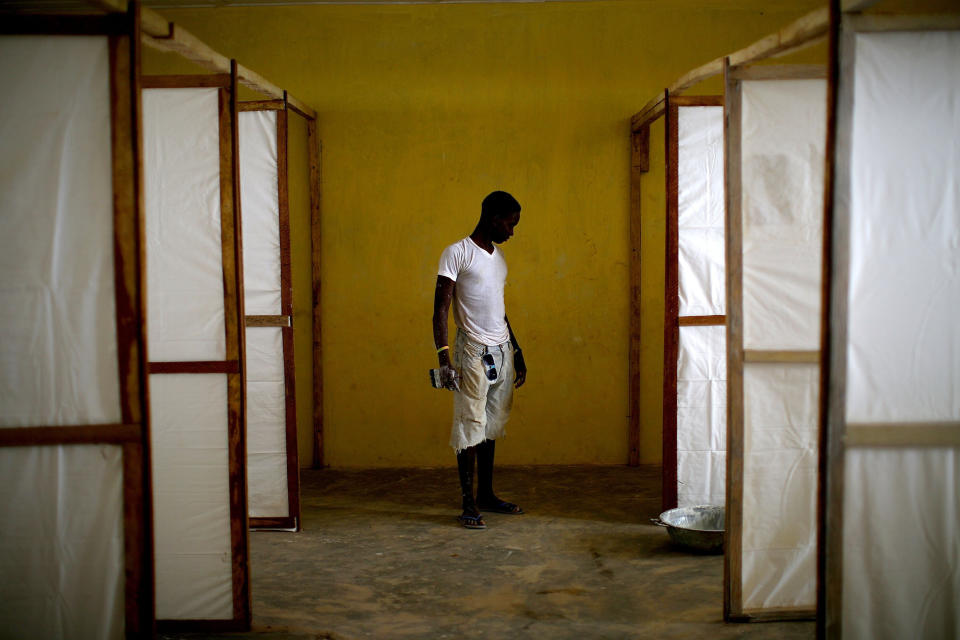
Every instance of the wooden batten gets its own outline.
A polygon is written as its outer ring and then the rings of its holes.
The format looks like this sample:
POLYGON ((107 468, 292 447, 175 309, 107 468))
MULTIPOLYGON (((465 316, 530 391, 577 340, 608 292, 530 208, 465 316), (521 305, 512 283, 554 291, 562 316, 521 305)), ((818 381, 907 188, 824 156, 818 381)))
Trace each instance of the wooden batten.
POLYGON ((290 327, 292 323, 292 315, 255 315, 253 316, 245 316, 245 325, 247 328, 262 327, 290 327))
MULTIPOLYGON (((187 30, 176 24, 168 21, 155 11, 145 8, 142 11, 142 39, 144 44, 153 48, 176 53, 205 69, 220 74, 231 74, 232 60, 216 51, 187 30)), ((236 63, 237 80, 240 84, 274 100, 284 100, 285 91, 256 72, 236 63)), ((291 96, 286 96, 289 106, 304 117, 312 120, 316 119, 316 112, 304 103, 291 96)))
POLYGON ((291 95, 287 94, 286 99, 287 100, 288 108, 292 110, 301 116, 309 120, 317 120, 317 113, 305 103, 291 95))
POLYGON ((283 328, 281 332, 285 376, 284 380, 285 394, 285 407, 287 458, 287 479, 288 509, 289 517, 294 519, 293 529, 300 530, 300 481, 299 472, 300 468, 297 433, 295 369, 294 330, 292 326, 283 328))
POLYGON ((240 372, 240 362, 236 359, 217 361, 157 361, 148 363, 148 374, 232 374, 240 372))
MULTIPOLYGON (((724 73, 724 59, 729 58, 731 66, 736 67, 800 50, 821 41, 827 32, 829 23, 829 11, 825 7, 813 11, 796 20, 777 32, 769 35, 740 50, 723 57, 712 60, 686 73, 671 85, 662 93, 652 99, 631 119, 633 131, 663 114, 667 96, 673 98, 692 86, 724 73)), ((853 4, 868 6, 873 2, 858 2, 853 4)))
POLYGON ((662 509, 666 511, 677 506, 677 360, 679 344, 679 271, 678 182, 679 174, 678 151, 678 106, 672 103, 672 98, 668 93, 666 102, 665 127, 666 183, 666 227, 663 384, 662 397, 662 509))
MULTIPOLYGON (((300 529, 300 493, 296 406, 296 375, 294 345, 291 234, 289 202, 288 131, 288 113, 286 109, 277 112, 278 209, 281 275, 281 310, 288 318, 287 326, 281 330, 284 371, 285 412, 287 467, 288 520, 292 520, 284 528, 300 529)), ((286 104, 286 92, 282 101, 286 104)))
MULTIPOLYGON (((173 31, 173 23, 169 21, 161 15, 155 11, 146 7, 142 7, 140 11, 141 15, 141 35, 157 38, 168 38, 172 37, 173 31)), ((142 42, 146 43, 146 39, 142 42)))
POLYGON ((827 65, 810 65, 750 65, 732 69, 731 73, 734 78, 741 81, 805 79, 825 79, 827 75, 827 65))
POLYGON ((818 483, 818 638, 838 640, 842 637, 843 502, 845 466, 845 415, 849 258, 849 200, 850 188, 849 159, 852 147, 854 33, 841 29, 840 0, 831 0, 832 20, 831 24, 825 173, 824 242, 822 269, 821 341, 820 448, 818 483))
POLYGON ((667 92, 663 91, 650 101, 638 112, 631 118, 631 124, 632 132, 637 132, 649 125, 665 113, 666 106, 667 92))
POLYGON ((282 100, 284 95, 283 89, 271 83, 255 72, 241 65, 237 64, 237 68, 238 82, 244 86, 274 99, 282 100))
POLYGON ((679 107, 688 106, 713 106, 722 107, 724 103, 724 97, 721 95, 694 95, 690 96, 678 95, 671 95, 670 100, 671 104, 679 107))
POLYGON ((147 89, 170 88, 226 88, 230 86, 230 74, 193 74, 191 75, 145 75, 141 77, 141 87, 147 89))
POLYGON ((133 2, 128 13, 118 15, 125 23, 124 33, 109 37, 111 128, 111 155, 114 214, 114 255, 118 369, 122 422, 136 426, 136 439, 123 444, 124 546, 125 581, 125 626, 129 635, 146 637, 153 634, 155 616, 152 499, 146 346, 145 307, 145 263, 143 233, 140 50, 139 34, 140 6, 133 2))
POLYGON ((794 621, 814 621, 816 616, 816 611, 812 609, 804 607, 785 607, 783 608, 776 608, 756 610, 745 610, 742 614, 731 620, 735 622, 764 622, 777 621, 781 622, 794 621))
POLYGON ((799 364, 803 363, 816 364, 820 362, 820 350, 743 350, 743 360, 745 363, 762 364, 799 364))
POLYGON ((154 627, 153 578, 154 572, 148 566, 153 564, 152 543, 153 531, 148 525, 151 521, 145 518, 143 477, 150 464, 144 453, 143 445, 139 442, 125 443, 122 448, 124 515, 125 608, 126 629, 131 637, 152 635, 154 627), (144 558, 149 558, 149 562, 144 562, 144 558))
POLYGON ((629 371, 628 392, 628 466, 638 466, 640 462, 640 429, 641 351, 642 310, 641 305, 641 265, 642 209, 641 190, 643 174, 649 170, 649 126, 631 134, 630 214, 630 303, 629 371))
POLYGON ((275 517, 252 517, 249 520, 251 531, 263 530, 282 531, 300 531, 299 517, 290 516, 285 518, 275 517))
POLYGON ((238 287, 237 274, 242 264, 235 250, 240 232, 236 225, 235 215, 239 200, 236 196, 234 175, 236 171, 235 145, 233 139, 236 124, 234 120, 234 99, 231 85, 230 90, 220 90, 219 95, 220 158, 221 249, 225 318, 226 360, 239 362, 241 357, 240 327, 242 320, 237 311, 240 307, 240 297, 242 290, 238 287))
POLYGON ((726 315, 710 315, 708 316, 682 316, 677 318, 677 322, 678 326, 721 326, 726 324, 726 315))
POLYGON ((289 205, 287 120, 288 116, 286 110, 282 110, 277 113, 276 125, 277 129, 278 220, 279 232, 280 270, 281 288, 281 313, 292 319, 293 315, 293 289, 292 285, 291 234, 289 205))
POLYGON ((810 44, 821 38, 827 33, 829 25, 829 10, 826 6, 807 14, 775 33, 767 36, 745 48, 733 53, 729 57, 731 66, 736 67, 773 57, 795 50, 801 45, 810 44))
POLYGON ((744 417, 743 384, 742 252, 741 183, 741 102, 740 83, 730 75, 730 59, 725 59, 724 65, 725 103, 724 116, 726 211, 725 235, 726 239, 727 389, 726 521, 724 539, 724 619, 730 621, 743 616, 742 597, 742 531, 743 435, 744 417))
POLYGON ((286 108, 286 103, 282 100, 270 99, 272 100, 265 100, 243 101, 239 102, 239 112, 258 111, 284 111, 286 108))
POLYGON ((228 438, 230 485, 230 524, 232 553, 234 618, 246 629, 250 628, 252 617, 252 606, 249 573, 249 551, 246 468, 247 457, 246 436, 246 371, 245 354, 243 266, 239 155, 238 68, 236 61, 231 61, 231 85, 228 93, 221 91, 221 229, 223 260, 225 325, 228 357, 239 359, 240 372, 228 375, 228 438))
POLYGON ((141 359, 140 329, 143 319, 140 315, 139 302, 140 275, 139 252, 139 181, 135 176, 136 160, 134 150, 137 131, 134 113, 131 81, 135 73, 131 67, 130 36, 114 36, 109 39, 109 52, 111 75, 110 84, 113 192, 114 254, 118 369, 120 376, 120 396, 122 421, 126 423, 140 423, 144 413, 140 391, 141 359))
POLYGON ((313 413, 314 433, 313 468, 322 468, 324 464, 323 422, 324 418, 323 407, 322 329, 321 250, 322 243, 321 210, 321 152, 316 119, 307 119, 307 130, 309 166, 309 186, 311 218, 311 239, 313 347, 313 382, 314 402, 313 413))
POLYGON ((171 22, 148 19, 154 11, 144 8, 143 13, 142 36, 144 44, 152 48, 176 53, 205 69, 217 73, 229 72, 230 66, 230 59, 214 50, 185 29, 171 22), (162 31, 158 33, 152 32, 162 24, 162 31))
POLYGON ((98 424, 96 425, 5 427, 0 429, 0 447, 47 446, 85 444, 114 444, 137 443, 141 441, 141 424, 98 424))

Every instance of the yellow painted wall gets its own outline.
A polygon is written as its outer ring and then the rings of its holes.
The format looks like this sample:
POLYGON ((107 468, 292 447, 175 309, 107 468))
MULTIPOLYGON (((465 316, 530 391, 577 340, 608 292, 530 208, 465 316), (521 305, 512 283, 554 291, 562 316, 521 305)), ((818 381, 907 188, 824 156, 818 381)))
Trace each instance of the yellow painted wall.
MULTIPOLYGON (((498 449, 498 461, 523 464, 625 463, 627 454, 629 119, 652 96, 687 70, 751 42, 821 4, 806 0, 779 3, 706 0, 646 1, 629 2, 294 6, 164 11, 164 15, 317 108, 323 147, 323 327, 326 463, 336 467, 453 465, 454 457, 447 445, 452 397, 428 386, 426 369, 435 366, 430 323, 436 266, 441 249, 472 231, 483 196, 497 187, 511 191, 524 207, 515 238, 503 246, 510 267, 506 306, 530 368, 527 385, 518 392, 507 438, 498 449)), ((663 199, 662 125, 653 131, 653 168, 644 183, 642 462, 660 461, 660 385, 662 381, 663 199)), ((307 216, 293 213, 297 323, 309 323, 309 265, 302 262, 309 231, 307 216)), ((309 389, 303 369, 309 362, 309 338, 298 332, 297 356, 302 465, 310 464, 309 389)), ((145 71, 168 72, 184 68, 169 57, 147 52, 145 71)))

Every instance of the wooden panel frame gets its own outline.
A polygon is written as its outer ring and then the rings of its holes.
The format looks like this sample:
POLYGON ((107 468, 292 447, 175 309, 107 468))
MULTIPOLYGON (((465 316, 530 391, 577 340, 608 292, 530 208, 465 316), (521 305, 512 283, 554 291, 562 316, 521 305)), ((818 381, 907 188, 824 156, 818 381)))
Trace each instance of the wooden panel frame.
POLYGON ((125 633, 127 637, 152 637, 155 629, 153 540, 149 397, 146 355, 144 227, 143 223, 140 66, 140 11, 138 3, 131 3, 128 12, 106 16, 22 15, 4 17, 1 34, 68 35, 104 35, 108 38, 113 206, 113 240, 119 394, 122 424, 13 428, 0 428, 0 446, 47 446, 103 443, 121 445, 123 466, 124 608, 125 633))
POLYGON ((189 74, 191 75, 144 75, 141 79, 141 86, 145 89, 155 89, 170 88, 174 89, 191 88, 229 88, 231 84, 231 78, 230 74, 202 75, 189 74))
POLYGON ((732 67, 728 58, 724 66, 726 100, 724 113, 725 139, 727 278, 727 446, 725 556, 724 561, 724 620, 738 622, 761 621, 814 620, 817 610, 804 607, 744 609, 742 594, 743 485, 745 421, 744 363, 785 364, 819 364, 821 357, 819 350, 745 350, 743 330, 742 173, 742 81, 821 79, 827 77, 826 67, 819 65, 785 65, 754 67, 732 67))
POLYGON ((240 371, 240 360, 224 360, 222 361, 160 361, 150 362, 148 366, 148 373, 153 374, 213 374, 217 373, 226 374, 234 374, 240 371))
POLYGON ((322 339, 322 270, 321 258, 322 236, 321 201, 321 148, 316 119, 307 117, 307 131, 309 174, 309 195, 311 215, 312 312, 313 325, 312 330, 313 350, 313 412, 314 434, 313 468, 321 468, 325 465, 324 454, 324 417, 323 394, 322 339))
POLYGON ((666 242, 663 388, 662 455, 662 509, 666 511, 678 505, 677 386, 680 326, 701 326, 724 325, 726 316, 719 315, 697 316, 679 316, 679 128, 678 124, 680 107, 708 106, 723 107, 723 96, 675 96, 667 94, 665 113, 666 181, 666 242))
MULTIPOLYGON (((823 41, 829 35, 831 22, 830 7, 822 7, 814 10, 774 33, 768 35, 748 46, 732 53, 728 57, 714 59, 686 73, 662 92, 647 102, 641 110, 631 117, 631 127, 634 132, 639 130, 664 114, 667 98, 671 94, 676 95, 701 82, 724 73, 725 59, 729 58, 732 67, 744 66, 767 59, 782 56, 802 50, 823 41)), ((876 4, 881 0, 842 0, 843 11, 860 12, 876 4)), ((880 16, 863 16, 872 25, 887 29, 888 19, 880 16)), ((925 17, 925 21, 940 25, 948 24, 950 19, 940 15, 925 17)))
POLYGON ((280 327, 284 368, 285 402, 285 438, 287 457, 287 473, 288 513, 287 517, 249 517, 250 529, 300 531, 302 524, 300 501, 299 459, 297 435, 294 348, 294 329, 288 174, 288 114, 284 101, 269 100, 264 101, 240 102, 240 111, 276 111, 278 178, 278 190, 281 294, 281 314, 274 316, 245 316, 245 329, 261 327, 280 327))
POLYGON ((188 88, 209 87, 218 89, 218 108, 220 151, 221 248, 225 321, 224 326, 226 356, 224 361, 149 362, 150 375, 170 373, 204 374, 217 373, 226 374, 228 406, 227 438, 228 442, 230 530, 233 613, 232 619, 214 620, 157 620, 157 629, 164 632, 199 631, 246 631, 250 629, 252 617, 249 563, 246 468, 246 426, 245 341, 242 329, 244 321, 243 313, 242 233, 239 189, 237 72, 234 61, 228 84, 224 86, 222 74, 202 80, 202 76, 165 76, 161 82, 151 81, 149 88, 188 88))
POLYGON ((288 315, 249 315, 245 317, 245 325, 247 328, 254 327, 286 327, 291 326, 292 321, 292 317, 288 315))
POLYGON ((256 100, 254 101, 243 101, 239 103, 239 112, 256 111, 286 111, 286 103, 282 100, 256 100))
MULTIPOLYGON (((726 277, 727 323, 726 338, 727 360, 727 434, 724 557, 724 592, 723 611, 725 621, 742 620, 742 536, 742 503, 739 495, 730 489, 736 482, 742 483, 743 368, 740 354, 742 350, 742 251, 741 234, 727 234, 725 238, 726 246, 726 277), (734 432, 740 428, 739 438, 734 432)), ((731 113, 740 113, 741 105, 740 84, 731 77, 730 58, 725 58, 723 64, 725 93, 724 122, 725 157, 726 229, 741 228, 741 157, 740 153, 741 125, 740 119, 731 117, 731 113)))
MULTIPOLYGON (((743 66, 769 58, 784 55, 801 50, 822 41, 827 34, 829 23, 829 9, 819 8, 803 16, 781 29, 726 57, 714 59, 690 71, 676 81, 662 93, 650 100, 631 120, 632 129, 637 130, 646 123, 662 115, 667 105, 667 100, 670 95, 675 97, 682 91, 712 77, 723 74, 727 64, 734 67, 743 66)), ((878 0, 849 0, 845 3, 851 7, 864 8, 878 0)))
POLYGON ((630 256, 629 260, 630 304, 630 332, 628 354, 628 466, 639 466, 640 460, 641 332, 642 313, 641 302, 641 251, 642 229, 642 176, 649 171, 650 130, 648 125, 631 133, 630 210, 630 256))
POLYGON ((861 15, 851 12, 838 0, 831 0, 830 49, 827 136, 827 170, 825 196, 821 346, 824 365, 821 369, 821 389, 827 390, 820 398, 820 481, 818 499, 818 540, 817 637, 838 640, 842 637, 843 609, 843 553, 845 460, 847 448, 884 447, 889 448, 960 447, 960 422, 860 424, 846 422, 846 392, 849 282, 850 276, 850 199, 851 193, 850 162, 852 151, 853 106, 856 34, 870 32, 960 30, 960 14, 954 13, 934 16, 910 15, 861 15))
MULTIPOLYGON (((250 69, 236 63, 213 49, 183 27, 165 19, 161 15, 149 8, 145 8, 141 11, 143 16, 142 31, 142 42, 150 47, 179 54, 203 68, 214 73, 230 74, 236 66, 236 75, 239 83, 259 93, 274 99, 282 99, 291 110, 311 120, 316 120, 316 112, 307 105, 250 69)), ((114 9, 112 0, 98 0, 97 4, 108 10, 114 9)))

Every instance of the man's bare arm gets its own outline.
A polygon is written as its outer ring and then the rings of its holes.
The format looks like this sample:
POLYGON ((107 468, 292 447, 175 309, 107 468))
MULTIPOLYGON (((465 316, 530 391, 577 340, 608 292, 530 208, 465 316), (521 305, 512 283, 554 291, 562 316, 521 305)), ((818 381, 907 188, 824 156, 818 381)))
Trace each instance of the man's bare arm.
MULTIPOLYGON (((438 275, 436 284, 433 317, 432 322, 435 345, 438 350, 448 345, 448 315, 455 289, 455 282, 447 277, 438 275)), ((458 391, 457 375, 451 364, 449 348, 438 352, 438 359, 441 372, 441 378, 446 388, 458 391)))
POLYGON ((513 347, 514 353, 515 383, 515 387, 518 388, 524 384, 526 378, 527 370, 521 349, 506 315, 505 320, 508 328, 510 340, 513 347))

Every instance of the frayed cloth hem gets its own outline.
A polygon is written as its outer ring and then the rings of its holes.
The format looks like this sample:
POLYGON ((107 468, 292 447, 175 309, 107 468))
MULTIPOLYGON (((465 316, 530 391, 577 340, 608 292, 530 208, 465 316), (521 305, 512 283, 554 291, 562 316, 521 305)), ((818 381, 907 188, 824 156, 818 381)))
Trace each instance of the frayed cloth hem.
POLYGON ((467 449, 482 443, 486 440, 493 440, 502 439, 506 437, 505 429, 502 427, 495 432, 487 433, 482 437, 478 439, 474 442, 470 441, 465 441, 461 439, 451 439, 450 445, 454 450, 456 454, 458 454, 467 449))

